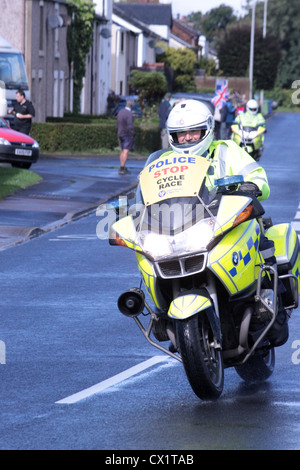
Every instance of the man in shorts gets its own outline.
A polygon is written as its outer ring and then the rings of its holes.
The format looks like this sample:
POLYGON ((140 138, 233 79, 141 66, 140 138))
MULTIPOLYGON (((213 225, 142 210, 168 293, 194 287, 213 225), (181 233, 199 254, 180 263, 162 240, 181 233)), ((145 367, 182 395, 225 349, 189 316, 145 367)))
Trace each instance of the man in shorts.
POLYGON ((120 164, 119 175, 125 175, 131 172, 125 167, 130 150, 135 150, 135 140, 134 123, 134 119, 132 111, 134 104, 133 100, 130 99, 126 101, 126 107, 120 110, 117 116, 117 124, 118 136, 120 143, 121 148, 120 159, 120 164))

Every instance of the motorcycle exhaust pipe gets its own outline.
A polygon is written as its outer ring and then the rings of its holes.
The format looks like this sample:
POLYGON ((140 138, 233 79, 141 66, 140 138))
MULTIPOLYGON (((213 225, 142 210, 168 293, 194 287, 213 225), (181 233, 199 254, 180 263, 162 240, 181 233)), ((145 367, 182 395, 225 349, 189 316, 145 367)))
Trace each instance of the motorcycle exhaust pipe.
POLYGON ((145 304, 145 298, 144 294, 142 290, 138 288, 133 288, 120 295, 118 302, 118 307, 121 313, 126 316, 133 317, 137 316, 143 311, 145 304))

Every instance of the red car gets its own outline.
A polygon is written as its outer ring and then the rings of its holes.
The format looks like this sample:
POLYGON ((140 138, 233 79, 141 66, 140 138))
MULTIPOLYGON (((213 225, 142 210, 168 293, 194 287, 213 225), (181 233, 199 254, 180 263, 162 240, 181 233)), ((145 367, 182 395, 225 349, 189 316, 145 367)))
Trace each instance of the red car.
POLYGON ((4 119, 0 118, 0 162, 10 163, 14 167, 29 169, 32 163, 35 163, 39 157, 39 144, 30 136, 16 131, 10 128, 8 124, 4 119))

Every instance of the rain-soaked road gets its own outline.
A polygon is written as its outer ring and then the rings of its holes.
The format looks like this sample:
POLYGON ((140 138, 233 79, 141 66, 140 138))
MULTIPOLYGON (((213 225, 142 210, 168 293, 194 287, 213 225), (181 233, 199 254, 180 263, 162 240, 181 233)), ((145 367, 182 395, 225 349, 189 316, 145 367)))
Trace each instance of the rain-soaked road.
MULTIPOLYGON (((246 386, 232 369, 226 369, 224 393, 217 402, 201 402, 192 392, 180 363, 161 357, 161 353, 147 344, 132 320, 123 316, 117 311, 116 300, 122 291, 139 284, 134 255, 129 250, 110 246, 96 237, 97 216, 93 214, 21 245, 1 252, 1 281, 0 346, 6 345, 5 364, 0 364, 0 449, 104 449, 103 458, 121 455, 120 450, 130 450, 129 455, 139 455, 137 450, 151 450, 151 454, 163 454, 167 452, 180 455, 180 451, 197 456, 193 451, 205 449, 300 449, 300 310, 294 311, 290 324, 290 338, 284 346, 276 350, 276 367, 273 376, 262 386, 246 386)), ((299 165, 300 143, 296 130, 300 128, 300 115, 278 115, 268 122, 265 153, 261 161, 268 173, 272 194, 264 206, 275 222, 291 221, 300 235, 300 208, 299 165)))

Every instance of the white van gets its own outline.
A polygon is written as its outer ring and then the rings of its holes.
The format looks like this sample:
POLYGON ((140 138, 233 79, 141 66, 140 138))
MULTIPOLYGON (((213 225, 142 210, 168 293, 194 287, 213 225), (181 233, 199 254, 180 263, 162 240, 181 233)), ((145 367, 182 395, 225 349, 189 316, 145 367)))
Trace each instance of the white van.
MULTIPOLYGON (((7 109, 11 109, 16 101, 16 93, 18 89, 24 90, 26 95, 26 99, 30 99, 29 89, 24 60, 22 53, 16 49, 6 40, 0 36, 0 81, 4 82, 6 90, 7 109)), ((14 118, 10 115, 5 116, 8 121, 10 121, 14 118)))

